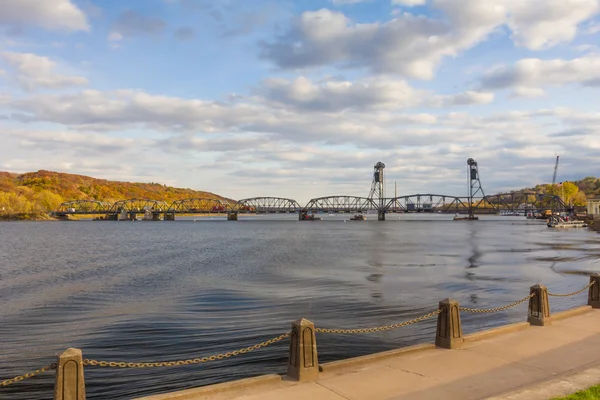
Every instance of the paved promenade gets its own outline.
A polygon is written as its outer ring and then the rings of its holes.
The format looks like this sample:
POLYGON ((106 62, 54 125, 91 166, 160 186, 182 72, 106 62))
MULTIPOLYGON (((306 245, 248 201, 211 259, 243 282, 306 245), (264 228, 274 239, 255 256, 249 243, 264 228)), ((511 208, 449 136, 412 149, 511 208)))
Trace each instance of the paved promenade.
POLYGON ((235 389, 236 384, 227 384, 144 398, 148 400, 203 400, 207 399, 222 400, 418 400, 442 399, 451 400, 488 399, 501 400, 518 399, 539 400, 580 389, 571 382, 587 382, 583 386, 600 382, 594 382, 600 375, 600 310, 592 310, 581 314, 558 320, 553 319, 551 326, 536 327, 523 323, 509 328, 512 332, 489 336, 473 335, 460 350, 437 349, 427 345, 418 350, 399 354, 395 351, 355 360, 324 364, 318 380, 310 383, 291 382, 274 375, 251 379, 252 385, 241 384, 235 389), (574 378, 578 373, 586 378, 574 378), (586 375, 581 373, 585 371, 592 371, 586 375))

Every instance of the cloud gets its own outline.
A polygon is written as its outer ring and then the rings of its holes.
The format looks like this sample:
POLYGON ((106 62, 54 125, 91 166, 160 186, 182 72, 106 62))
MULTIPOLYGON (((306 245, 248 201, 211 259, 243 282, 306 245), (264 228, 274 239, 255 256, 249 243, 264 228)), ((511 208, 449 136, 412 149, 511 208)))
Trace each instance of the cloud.
POLYGON ((270 42, 262 43, 262 58, 269 60, 284 69, 300 69, 334 64, 346 68, 365 68, 376 73, 392 73, 419 79, 432 79, 436 68, 445 57, 453 57, 477 45, 503 25, 507 25, 512 31, 511 37, 516 44, 535 50, 547 48, 574 39, 579 24, 598 13, 598 0, 554 0, 546 1, 492 0, 484 2, 477 0, 433 0, 432 7, 443 12, 444 17, 428 17, 405 12, 386 22, 356 23, 340 12, 326 9, 305 12, 293 20, 287 32, 270 42))
POLYGON ((178 29, 177 29, 174 34, 175 38, 180 41, 186 41, 193 40, 196 36, 195 32, 194 32, 193 28, 189 27, 182 27, 178 29))
POLYGON ((492 103, 495 97, 493 93, 489 92, 471 91, 466 91, 466 92, 453 95, 441 96, 435 96, 433 103, 438 105, 440 107, 462 106, 473 105, 479 105, 492 103))
POLYGON ((63 75, 56 73, 56 63, 46 57, 39 56, 31 53, 19 53, 5 52, 0 54, 5 61, 15 69, 16 79, 24 90, 33 90, 39 88, 43 88, 58 89, 75 86, 82 86, 88 84, 88 80, 84 77, 63 75))
POLYGON ((600 2, 596 0, 505 0, 509 12, 508 25, 512 32, 512 38, 516 44, 533 50, 540 50, 549 48, 561 43, 569 42, 574 39, 579 24, 589 19, 600 12, 600 2))
POLYGON ((11 137, 17 141, 18 145, 26 148, 37 147, 42 147, 48 150, 65 150, 73 152, 83 151, 104 154, 108 152, 112 154, 128 150, 133 146, 139 146, 151 144, 152 140, 144 139, 139 140, 130 138, 114 137, 92 133, 85 133, 69 131, 50 131, 36 130, 12 129, 0 134, 11 137))
POLYGON ((155 17, 144 16, 132 10, 128 10, 121 13, 113 23, 109 34, 108 39, 112 41, 119 41, 124 38, 145 35, 160 35, 165 31, 167 24, 162 19, 155 17))
MULTIPOLYGON (((152 181, 172 181, 175 175, 186 186, 211 165, 218 166, 215 173, 204 176, 196 185, 201 189, 212 190, 235 197, 247 197, 257 192, 289 196, 304 201, 311 197, 340 193, 364 195, 368 190, 373 162, 385 161, 388 180, 398 180, 401 194, 425 192, 438 188, 449 194, 463 194, 465 159, 474 156, 481 164, 487 192, 515 188, 547 180, 556 153, 578 160, 569 167, 571 173, 584 175, 600 154, 600 113, 585 113, 565 108, 510 112, 474 116, 464 112, 404 113, 393 107, 369 107, 359 101, 350 113, 341 107, 331 106, 308 111, 292 102, 304 99, 295 92, 277 92, 277 99, 257 95, 228 103, 152 95, 141 91, 121 90, 108 92, 84 91, 79 93, 39 94, 14 99, 4 105, 14 109, 13 123, 23 120, 31 123, 32 128, 13 132, 7 148, 0 148, 0 157, 6 165, 23 166, 18 155, 26 151, 53 166, 61 159, 69 163, 69 171, 79 172, 105 162, 106 152, 114 154, 115 166, 129 171, 121 176, 149 176, 143 165, 154 164, 152 181), (35 123, 60 123, 65 129, 55 132, 37 130, 35 123), (86 145, 91 148, 102 148, 106 151, 86 151, 86 167, 77 156, 86 145), (230 182, 229 194, 217 189, 223 178, 230 182), (85 132, 98 127, 103 128, 95 132, 85 132)), ((475 91, 443 96, 426 93, 424 98, 438 107, 445 104, 485 103, 492 97, 475 91)), ((336 94, 337 86, 329 87, 325 81, 308 85, 317 89, 317 100, 330 96, 334 104, 344 104, 336 94)), ((346 96, 365 97, 363 82, 354 88, 350 84, 346 96)), ((296 81, 290 80, 277 83, 290 90, 296 81)), ((392 89, 387 96, 397 96, 392 89)))
POLYGON ((4 25, 15 26, 23 25, 38 26, 48 30, 63 31, 89 31, 90 29, 86 16, 78 7, 69 0, 54 0, 50 1, 28 0, 0 0, 0 24, 4 25))
POLYGON ((502 65, 494 67, 481 79, 481 87, 488 90, 513 88, 515 96, 536 97, 544 94, 543 87, 550 86, 560 86, 568 84, 578 84, 591 87, 600 86, 600 55, 590 55, 569 60, 557 59, 545 60, 534 58, 522 59, 511 65, 502 65))
POLYGON ((319 83, 314 83, 307 78, 301 76, 292 81, 281 78, 270 78, 263 81, 257 92, 266 99, 285 107, 291 107, 308 111, 337 112, 352 109, 357 109, 361 110, 385 107, 399 109, 415 106, 420 103, 425 93, 414 89, 404 80, 391 79, 383 77, 371 77, 352 82, 331 80, 319 83))
POLYGON ((370 111, 397 110, 421 107, 447 107, 480 104, 488 104, 494 100, 494 93, 470 91, 453 95, 434 95, 428 91, 415 89, 404 80, 394 78, 386 76, 372 76, 354 81, 332 80, 327 80, 320 82, 314 82, 305 77, 301 76, 293 80, 289 80, 281 78, 266 78, 255 91, 261 98, 267 100, 271 106, 276 106, 303 111, 320 112, 370 111))

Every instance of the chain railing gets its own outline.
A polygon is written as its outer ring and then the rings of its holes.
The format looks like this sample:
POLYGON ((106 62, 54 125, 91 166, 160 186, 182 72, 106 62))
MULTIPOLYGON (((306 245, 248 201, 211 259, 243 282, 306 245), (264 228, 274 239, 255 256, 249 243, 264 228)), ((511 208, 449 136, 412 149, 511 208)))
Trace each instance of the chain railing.
MULTIPOLYGON (((492 313, 506 310, 528 301, 538 294, 541 298, 540 303, 533 306, 537 314, 542 314, 540 307, 545 308, 549 313, 547 296, 560 297, 570 297, 590 289, 589 304, 596 308, 600 308, 599 294, 593 294, 591 288, 599 280, 597 275, 590 283, 581 289, 570 293, 560 294, 548 292, 545 287, 538 285, 531 287, 531 294, 515 302, 498 307, 485 309, 462 307, 455 301, 446 300, 440 303, 440 307, 436 310, 416 318, 399 323, 368 328, 344 329, 321 328, 315 327, 313 323, 304 319, 299 322, 306 325, 315 333, 338 334, 357 334, 387 331, 418 323, 444 313, 446 317, 438 319, 438 324, 453 324, 457 323, 461 332, 458 337, 462 337, 462 330, 460 326, 460 316, 455 317, 446 305, 442 307, 442 303, 448 304, 452 307, 457 307, 459 311, 471 313, 492 313), (455 322, 452 318, 459 318, 455 322)), ((68 349, 78 351, 79 365, 120 368, 145 368, 168 367, 207 363, 211 361, 227 359, 265 347, 291 337, 290 352, 294 346, 298 346, 298 339, 297 322, 294 322, 292 331, 280 335, 271 339, 241 349, 199 358, 193 358, 173 361, 145 362, 105 361, 83 358, 79 349, 68 349)), ((4 387, 33 377, 50 370, 58 370, 57 374, 63 373, 56 362, 37 370, 5 380, 0 382, 0 387, 4 387)), ((452 343, 445 343, 441 347, 454 348, 452 343)), ((439 339, 436 335, 436 347, 439 339)), ((312 351, 316 354, 316 346, 312 351)), ((527 318, 532 324, 537 321, 531 321, 527 318)), ((59 361, 63 360, 61 355, 59 361)), ((533 318, 539 318, 534 315, 533 318)))
POLYGON ((485 309, 478 309, 463 307, 459 307, 460 311, 472 313, 490 313, 502 311, 516 306, 527 301, 536 295, 533 293, 528 296, 515 302, 500 307, 485 309))
POLYGON ((28 379, 40 374, 57 368, 57 363, 53 363, 47 366, 25 374, 17 376, 13 378, 5 380, 0 383, 0 387, 8 386, 15 383, 23 380, 28 379))
POLYGON ((583 288, 577 291, 569 293, 563 294, 559 294, 548 292, 548 296, 559 297, 568 297, 576 295, 581 293, 587 290, 596 283, 596 281, 592 281, 592 282, 583 288))
POLYGON ((205 363, 211 361, 220 360, 232 357, 265 347, 278 342, 290 336, 289 332, 268 340, 248 347, 233 351, 205 357, 174 361, 152 362, 125 362, 101 361, 90 359, 84 359, 83 364, 87 366, 114 367, 115 368, 144 368, 167 367, 205 363))
POLYGON ((337 329, 317 328, 314 330, 318 333, 341 334, 349 334, 368 333, 391 330, 402 327, 414 324, 437 315, 442 311, 439 309, 429 313, 417 318, 407 321, 400 323, 370 328, 346 329, 337 329))

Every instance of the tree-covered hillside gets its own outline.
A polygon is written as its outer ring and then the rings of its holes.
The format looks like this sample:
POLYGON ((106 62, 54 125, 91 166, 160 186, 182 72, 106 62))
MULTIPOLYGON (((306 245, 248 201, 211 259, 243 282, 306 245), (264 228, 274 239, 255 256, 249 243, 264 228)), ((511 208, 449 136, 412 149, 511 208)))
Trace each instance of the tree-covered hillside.
POLYGON ((541 184, 531 188, 524 189, 521 191, 533 191, 537 193, 546 193, 560 196, 566 203, 570 203, 576 206, 584 206, 586 203, 586 199, 591 197, 600 196, 600 178, 592 177, 587 177, 580 180, 561 182, 554 185, 550 184, 541 184))
POLYGON ((0 172, 0 215, 23 214, 39 214, 54 210, 64 201, 84 199, 114 202, 119 200, 137 198, 160 200, 170 203, 175 200, 194 197, 216 198, 228 201, 234 201, 209 192, 169 187, 158 183, 134 183, 104 180, 85 176, 47 171, 43 171, 21 174, 14 174, 6 172, 0 172))

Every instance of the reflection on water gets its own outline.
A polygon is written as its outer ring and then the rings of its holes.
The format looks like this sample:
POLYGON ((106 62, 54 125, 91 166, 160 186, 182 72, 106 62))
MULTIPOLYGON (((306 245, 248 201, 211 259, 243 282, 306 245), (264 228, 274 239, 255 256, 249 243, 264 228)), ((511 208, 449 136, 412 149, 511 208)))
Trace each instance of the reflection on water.
MULTIPOLYGON (((383 325, 404 321, 435 310, 439 301, 450 296, 468 307, 496 307, 524 297, 532 284, 544 283, 555 292, 571 292, 587 284, 587 275, 596 271, 600 252, 600 236, 587 230, 553 231, 543 225, 509 217, 455 222, 440 216, 388 216, 388 221, 348 222, 348 216, 333 216, 319 222, 298 222, 292 217, 251 217, 234 223, 216 220, 134 223, 126 222, 0 223, 0 380, 52 363, 55 354, 69 347, 83 348, 85 357, 113 361, 159 361, 201 357, 251 345, 288 331, 291 321, 303 316, 323 327, 350 328, 383 325)), ((288 345, 284 342, 239 357, 206 364, 162 369, 122 370, 86 368, 88 399, 125 399, 268 373, 284 372, 288 345)), ((435 319, 414 326, 362 336, 319 335, 319 357, 324 362, 433 340, 435 319)), ((48 374, 0 390, 0 397, 14 399, 47 399, 52 392, 53 374, 48 374)), ((500 313, 462 316, 464 329, 468 332, 525 319, 526 305, 500 313)), ((553 311, 585 303, 584 294, 571 298, 550 300, 553 311)))

